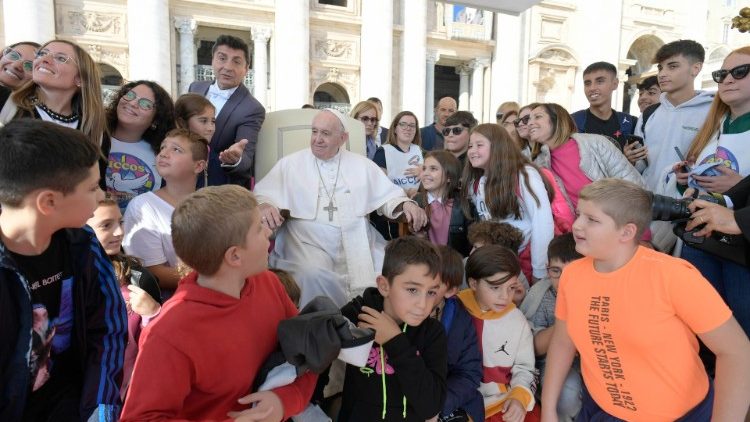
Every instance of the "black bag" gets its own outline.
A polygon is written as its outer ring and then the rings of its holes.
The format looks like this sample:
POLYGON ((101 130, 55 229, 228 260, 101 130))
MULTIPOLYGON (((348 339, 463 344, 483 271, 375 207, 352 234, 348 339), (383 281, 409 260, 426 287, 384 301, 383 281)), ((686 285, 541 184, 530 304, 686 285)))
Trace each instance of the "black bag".
POLYGON ((710 236, 702 237, 695 237, 692 233, 685 230, 685 224, 678 224, 673 229, 674 233, 688 245, 692 247, 730 261, 743 266, 748 267, 746 245, 742 235, 729 235, 717 232, 713 232, 710 236))

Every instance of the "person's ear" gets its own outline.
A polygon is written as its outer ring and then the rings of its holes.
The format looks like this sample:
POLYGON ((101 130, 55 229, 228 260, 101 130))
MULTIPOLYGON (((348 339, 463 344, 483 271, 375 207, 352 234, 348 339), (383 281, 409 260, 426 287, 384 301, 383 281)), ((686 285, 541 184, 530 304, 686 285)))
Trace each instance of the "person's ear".
POLYGON ((376 283, 378 290, 383 297, 388 297, 388 295, 390 291, 390 283, 387 278, 381 275, 378 275, 376 279, 376 283))
POLYGON ((240 267, 242 263, 242 259, 239 253, 237 246, 231 246, 225 251, 224 256, 224 261, 231 267, 240 267))
POLYGON ((48 216, 52 214, 55 210, 59 202, 62 198, 63 194, 52 190, 42 190, 36 194, 34 201, 37 209, 42 215, 48 216))
POLYGON ((621 228, 620 235, 621 240, 623 243, 632 242, 635 238, 636 234, 638 230, 636 225, 633 223, 627 223, 621 228))
POLYGON ((467 279, 469 287, 473 290, 476 290, 478 285, 478 281, 476 279, 472 278, 469 278, 467 279))
POLYGON ((195 174, 199 174, 205 170, 207 166, 207 161, 205 160, 199 160, 195 162, 194 167, 194 172, 195 174))
POLYGON ((702 69, 703 65, 703 63, 701 62, 695 62, 691 67, 691 74, 693 78, 697 77, 700 73, 702 69))

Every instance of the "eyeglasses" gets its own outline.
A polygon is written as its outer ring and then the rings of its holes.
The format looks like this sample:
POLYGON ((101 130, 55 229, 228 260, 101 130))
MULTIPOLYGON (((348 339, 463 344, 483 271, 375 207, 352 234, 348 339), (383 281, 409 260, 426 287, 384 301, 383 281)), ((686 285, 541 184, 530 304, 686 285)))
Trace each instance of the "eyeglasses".
MULTIPOLYGON (((7 59, 14 62, 22 60, 22 55, 17 51, 11 48, 7 48, 3 50, 2 56, 7 59)), ((29 73, 33 70, 33 61, 29 60, 22 61, 22 65, 24 72, 29 73)))
POLYGON ((562 270, 561 268, 557 267, 547 267, 546 269, 549 276, 553 278, 558 278, 561 276, 562 270))
POLYGON ((515 120, 514 120, 513 124, 517 127, 521 125, 521 124, 526 125, 527 125, 530 119, 530 115, 527 115, 523 117, 515 120))
POLYGON ((399 122, 398 125, 402 130, 415 130, 416 128, 416 124, 403 122, 399 122))
POLYGON ((377 124, 379 121, 376 117, 360 116, 358 119, 365 124, 371 123, 373 124, 377 124))
POLYGON ((130 89, 122 98, 127 101, 131 102, 137 99, 137 103, 138 107, 145 111, 149 111, 153 109, 154 105, 154 101, 142 97, 138 98, 136 93, 130 89))
POLYGON ((37 59, 45 57, 51 55, 54 61, 60 64, 64 64, 72 61, 77 64, 77 62, 74 58, 63 53, 54 53, 46 49, 41 49, 36 52, 35 56, 37 59))
POLYGON ((504 113, 496 113, 496 119, 498 120, 502 120, 502 119, 504 115, 504 113))
POLYGON ((734 80, 742 79, 746 77, 750 71, 750 64, 744 64, 733 68, 729 70, 723 69, 718 70, 712 72, 712 77, 715 82, 719 83, 723 83, 726 78, 730 73, 734 80))
POLYGON ((452 133, 457 136, 461 134, 467 128, 462 126, 456 126, 454 127, 448 127, 443 129, 442 132, 443 136, 448 136, 452 133))

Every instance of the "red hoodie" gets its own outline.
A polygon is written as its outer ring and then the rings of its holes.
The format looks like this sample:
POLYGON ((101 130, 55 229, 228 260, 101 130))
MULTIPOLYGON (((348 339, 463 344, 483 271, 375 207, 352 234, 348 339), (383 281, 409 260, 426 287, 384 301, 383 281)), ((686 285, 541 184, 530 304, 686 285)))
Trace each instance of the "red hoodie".
MULTIPOLYGON (((192 273, 182 280, 173 297, 165 304, 159 317, 145 328, 139 342, 140 350, 135 366, 130 388, 120 421, 173 420, 229 420, 226 412, 248 408, 237 403, 237 399, 250 393, 252 383, 260 367, 277 346, 277 326, 280 321, 296 315, 297 311, 275 275, 267 271, 247 279, 239 299, 200 286, 196 283, 197 273, 192 273)), ((316 375, 309 373, 298 378, 294 383, 272 390, 279 396, 284 407, 284 419, 301 412, 309 401, 316 382, 316 375)))

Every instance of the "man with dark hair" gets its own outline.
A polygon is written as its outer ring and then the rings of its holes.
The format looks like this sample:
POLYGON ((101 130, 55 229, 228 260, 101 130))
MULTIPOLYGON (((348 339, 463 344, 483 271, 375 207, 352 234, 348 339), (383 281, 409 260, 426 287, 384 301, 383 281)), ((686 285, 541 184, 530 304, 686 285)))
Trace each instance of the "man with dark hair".
MULTIPOLYGON (((191 84, 188 91, 204 95, 216 108, 216 130, 211 140, 208 174, 208 185, 238 184, 249 188, 254 166, 254 157, 257 144, 258 133, 265 118, 265 108, 250 93, 243 83, 249 67, 249 54, 247 44, 241 39, 228 35, 220 35, 216 41, 212 50, 212 65, 215 81, 198 81, 191 84)), ((200 177, 199 185, 203 184, 200 177)))
MULTIPOLYGON (((441 136, 444 140, 444 149, 454 155, 459 161, 462 168, 465 163, 469 140, 469 133, 478 123, 471 112, 465 111, 458 111, 446 118, 443 124, 441 136)), ((435 123, 432 127, 436 127, 435 123)))
MULTIPOLYGON (((705 49, 698 43, 691 40, 679 40, 663 45, 657 52, 654 59, 658 69, 658 83, 662 92, 659 103, 652 105, 644 110, 641 120, 636 128, 636 135, 642 136, 647 150, 648 167, 643 171, 644 180, 650 190, 654 191, 662 180, 666 169, 679 159, 675 152, 675 146, 684 154, 707 116, 714 94, 709 92, 694 89, 695 78, 700 74, 705 56, 705 49)), ((698 157, 686 157, 688 161, 693 160, 698 157)))
POLYGON ((584 92, 590 105, 588 109, 580 110, 572 114, 579 132, 605 135, 614 138, 623 148, 626 137, 633 134, 637 118, 627 113, 614 111, 611 104, 612 94, 618 87, 619 81, 617 77, 617 70, 615 66, 607 62, 595 62, 587 67, 583 72, 584 92))
POLYGON ((640 112, 643 113, 645 109, 651 105, 658 103, 660 98, 661 90, 658 83, 658 79, 656 75, 654 75, 644 79, 641 83, 637 84, 637 88, 639 93, 638 102, 637 102, 640 112))
POLYGON ((443 149, 444 137, 442 132, 446 124, 446 119, 457 111, 457 102, 451 97, 443 97, 438 102, 434 112, 435 121, 431 125, 425 126, 420 129, 420 135, 422 142, 422 146, 425 151, 438 150, 443 149))

